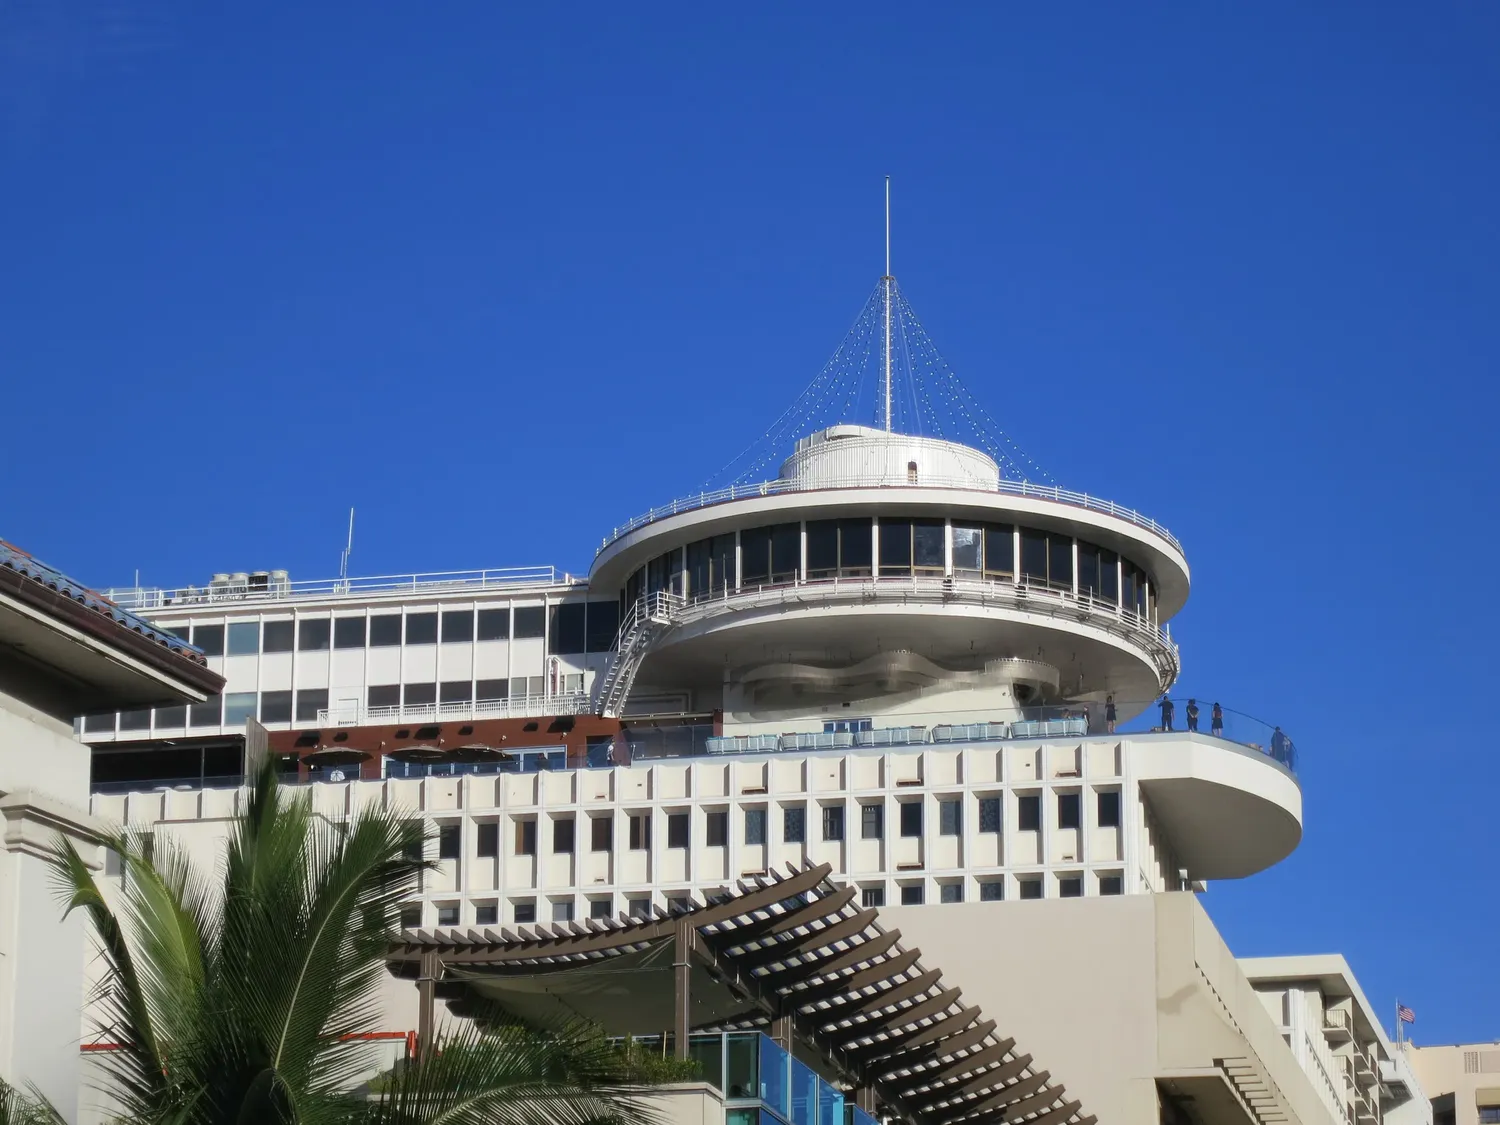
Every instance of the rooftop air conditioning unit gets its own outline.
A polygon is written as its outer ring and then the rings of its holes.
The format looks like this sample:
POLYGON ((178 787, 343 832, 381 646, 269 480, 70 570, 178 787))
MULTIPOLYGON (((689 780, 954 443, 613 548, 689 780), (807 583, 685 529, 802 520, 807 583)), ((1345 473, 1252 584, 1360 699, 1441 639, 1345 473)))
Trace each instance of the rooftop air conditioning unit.
POLYGON ((249 589, 253 592, 264 592, 269 589, 270 581, 270 573, 267 571, 257 571, 250 574, 248 583, 249 589))

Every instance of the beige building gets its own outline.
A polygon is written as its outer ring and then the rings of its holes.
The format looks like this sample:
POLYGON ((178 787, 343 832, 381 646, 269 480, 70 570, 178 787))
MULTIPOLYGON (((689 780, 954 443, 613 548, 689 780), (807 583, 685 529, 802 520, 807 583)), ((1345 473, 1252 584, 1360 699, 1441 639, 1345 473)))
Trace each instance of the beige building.
POLYGON ((1489 1043, 1446 1045, 1423 1047, 1407 1044, 1405 1052, 1415 1073, 1432 1100, 1434 1125, 1495 1125, 1500 1122, 1500 1041, 1489 1043))

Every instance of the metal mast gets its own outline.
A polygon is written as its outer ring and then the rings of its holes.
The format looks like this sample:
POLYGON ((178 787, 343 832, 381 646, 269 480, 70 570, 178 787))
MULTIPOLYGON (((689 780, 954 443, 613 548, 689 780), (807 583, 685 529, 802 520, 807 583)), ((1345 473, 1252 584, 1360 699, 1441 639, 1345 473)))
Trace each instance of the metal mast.
POLYGON ((891 286, 894 279, 891 274, 890 257, 890 176, 885 176, 885 273, 882 279, 884 294, 884 383, 885 405, 885 430, 889 434, 892 430, 891 367, 891 286))

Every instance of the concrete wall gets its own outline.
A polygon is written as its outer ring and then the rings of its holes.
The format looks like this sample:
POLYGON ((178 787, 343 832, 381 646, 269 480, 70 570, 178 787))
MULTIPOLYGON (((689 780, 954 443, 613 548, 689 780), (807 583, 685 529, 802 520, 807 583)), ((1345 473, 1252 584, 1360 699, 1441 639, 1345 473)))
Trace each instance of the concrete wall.
POLYGON ((1452 1094, 1453 1125, 1478 1125, 1480 1107, 1500 1107, 1500 1041, 1490 1043, 1464 1044, 1423 1047, 1407 1046, 1406 1055, 1425 1093, 1434 1100, 1452 1094))

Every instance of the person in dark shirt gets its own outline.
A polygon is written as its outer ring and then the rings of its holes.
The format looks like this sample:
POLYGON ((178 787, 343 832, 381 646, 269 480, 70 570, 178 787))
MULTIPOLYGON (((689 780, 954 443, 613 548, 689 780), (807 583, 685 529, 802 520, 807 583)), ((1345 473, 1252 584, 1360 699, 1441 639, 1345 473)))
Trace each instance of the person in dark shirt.
POLYGON ((1169 696, 1163 695, 1160 706, 1162 729, 1169 732, 1174 730, 1175 705, 1169 696))
POLYGON ((1198 728, 1198 722, 1200 711, 1195 699, 1190 698, 1186 710, 1187 729, 1191 732, 1197 732, 1198 728))
POLYGON ((1215 736, 1222 736, 1223 732, 1223 711, 1221 705, 1216 701, 1212 706, 1211 715, 1211 734, 1215 736))
POLYGON ((1106 721, 1108 733, 1115 734, 1117 714, 1115 703, 1112 694, 1107 696, 1106 703, 1106 721))
POLYGON ((1276 761, 1285 763, 1287 761, 1289 741, 1278 725, 1274 730, 1271 740, 1271 755, 1276 761))

